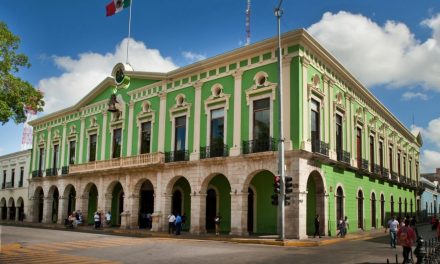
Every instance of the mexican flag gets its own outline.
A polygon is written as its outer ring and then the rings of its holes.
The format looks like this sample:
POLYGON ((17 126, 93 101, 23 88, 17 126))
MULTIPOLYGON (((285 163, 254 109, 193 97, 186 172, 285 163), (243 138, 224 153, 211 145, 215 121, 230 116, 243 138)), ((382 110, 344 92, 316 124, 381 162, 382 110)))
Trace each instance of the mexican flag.
POLYGON ((118 13, 131 5, 131 0, 112 0, 106 7, 106 16, 111 16, 115 14, 116 13, 118 13))

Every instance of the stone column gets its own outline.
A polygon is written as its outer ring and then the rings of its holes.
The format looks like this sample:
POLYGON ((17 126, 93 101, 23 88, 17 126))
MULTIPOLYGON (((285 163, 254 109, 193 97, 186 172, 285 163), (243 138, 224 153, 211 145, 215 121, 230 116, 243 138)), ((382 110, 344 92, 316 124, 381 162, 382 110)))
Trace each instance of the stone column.
MULTIPOLYGON (((103 198, 104 199, 98 199, 98 211, 108 212, 109 210, 111 213, 112 205, 112 197, 113 199, 112 193, 106 193, 103 198)), ((112 218, 117 217, 119 217, 115 215, 112 215, 112 218)))
POLYGON ((75 204, 76 204, 75 208, 76 210, 81 212, 83 216, 83 223, 87 223, 88 219, 87 220, 88 214, 88 196, 82 195, 80 195, 77 193, 75 204))
POLYGON ((10 221, 10 213, 12 208, 11 207, 7 207, 7 215, 6 220, 9 221, 10 221))
MULTIPOLYGON (((159 135, 165 135, 166 109, 166 100, 167 94, 166 92, 162 92, 159 94, 160 100, 159 120, 159 132, 158 130, 159 135)), ((162 152, 163 153, 165 149, 165 136, 159 136, 158 139, 158 152, 162 152)), ((165 83, 162 90, 165 91, 166 87, 165 83)))
POLYGON ((354 164, 353 161, 355 153, 353 153, 353 140, 352 136, 354 127, 353 124, 352 109, 351 104, 352 106, 352 98, 348 93, 346 97, 347 99, 347 119, 345 120, 349 120, 346 122, 347 130, 347 151, 351 152, 350 153, 350 164, 352 165, 354 164))
POLYGON ((301 57, 302 67, 302 100, 303 108, 302 106, 303 113, 302 128, 303 126, 302 139, 301 148, 304 150, 312 152, 311 151, 311 144, 309 126, 310 128, 310 112, 308 89, 308 75, 307 70, 310 63, 308 59, 304 57, 301 57))
POLYGON ((131 214, 129 222, 130 227, 139 227, 139 194, 132 194, 128 199, 129 206, 131 214))
POLYGON ((162 198, 162 206, 163 206, 161 227, 164 232, 168 232, 168 216, 171 214, 172 210, 172 194, 169 194, 165 193, 161 196, 162 198))
POLYGON ((60 158, 61 156, 60 165, 60 166, 62 172, 62 168, 68 164, 68 161, 66 164, 65 159, 66 141, 66 130, 67 126, 66 122, 63 122, 63 125, 62 136, 60 150, 61 153, 60 158))
POLYGON ((33 171, 36 170, 36 163, 39 158, 37 152, 38 154, 38 148, 37 146, 38 140, 36 131, 34 129, 33 134, 33 149, 31 169, 30 173, 31 175, 33 171))
POLYGON ((334 94, 334 82, 328 77, 327 76, 328 86, 328 104, 329 114, 328 112, 329 120, 329 151, 329 156, 330 158, 335 160, 337 159, 336 148, 336 140, 335 125, 334 100, 333 102, 334 94))
POLYGON ((44 197, 43 214, 42 224, 43 223, 52 223, 52 210, 53 198, 51 197, 44 197))
POLYGON ((202 100, 201 97, 202 83, 197 81, 194 85, 195 91, 194 113, 194 124, 193 145, 193 150, 191 152, 190 156, 190 160, 199 160, 200 144, 200 116, 202 100))
POLYGON ((230 151, 230 156, 239 156, 241 153, 241 105, 242 83, 242 76, 243 70, 237 70, 233 73, 234 79, 234 114, 233 141, 233 145, 230 151))
POLYGON ((105 160, 106 146, 107 127, 107 113, 109 113, 105 110, 103 110, 102 113, 103 117, 102 126, 102 134, 101 151, 100 160, 105 160))
POLYGON ((83 150, 84 140, 85 122, 85 117, 83 116, 81 116, 81 124, 80 133, 79 144, 80 144, 79 148, 79 152, 78 159, 80 165, 83 161, 83 150))
MULTIPOLYGON (((50 160, 51 142, 51 133, 52 127, 49 126, 47 129, 48 133, 47 135, 46 146, 45 165, 45 169, 49 168, 51 167, 50 160)), ((45 172, 43 172, 44 174, 45 176, 45 172)))
POLYGON ((129 104, 128 130, 127 145, 127 156, 131 156, 133 155, 132 150, 132 146, 133 128, 133 124, 134 106, 134 101, 130 101, 129 104))
POLYGON ((291 62, 293 57, 294 56, 290 55, 283 56, 282 64, 283 84, 282 82, 283 88, 283 109, 280 111, 283 111, 283 132, 285 140, 284 142, 286 152, 287 151, 292 149, 291 124, 292 124, 291 119, 291 114, 292 110, 291 105, 291 79, 290 81, 291 73, 291 62))
POLYGON ((66 219, 67 218, 69 213, 73 213, 71 212, 67 212, 67 209, 68 197, 60 196, 59 199, 58 218, 57 223, 62 224, 64 223, 64 219, 66 219))
POLYGON ((238 192, 240 193, 231 193, 231 228, 230 235, 237 235, 242 236, 247 234, 247 224, 248 202, 248 193, 238 192))
POLYGON ((191 224, 190 233, 197 234, 206 233, 206 228, 205 224, 206 216, 206 194, 200 194, 194 193, 192 194, 191 195, 191 224))

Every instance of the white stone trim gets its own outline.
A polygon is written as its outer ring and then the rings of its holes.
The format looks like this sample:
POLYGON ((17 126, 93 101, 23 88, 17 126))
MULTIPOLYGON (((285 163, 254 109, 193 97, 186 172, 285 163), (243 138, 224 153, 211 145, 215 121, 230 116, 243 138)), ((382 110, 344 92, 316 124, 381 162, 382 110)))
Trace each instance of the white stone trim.
POLYGON ((149 110, 149 111, 144 112, 146 111, 141 112, 137 115, 136 124, 138 137, 137 150, 137 154, 140 155, 141 153, 141 133, 142 128, 141 126, 143 123, 150 122, 151 124, 150 143, 151 141, 149 152, 150 154, 152 151, 154 133, 155 113, 156 112, 150 109, 149 110))
POLYGON ((227 142, 227 133, 228 115, 230 94, 223 94, 223 87, 219 84, 214 84, 211 88, 212 92, 216 87, 221 89, 219 96, 211 96, 204 101, 205 111, 205 115, 207 116, 206 129, 207 130, 206 135, 206 146, 210 146, 210 138, 211 126, 210 126, 212 118, 211 113, 212 110, 223 109, 224 111, 224 128, 223 132, 224 136, 223 139, 223 143, 226 144, 227 142))
POLYGON ((258 89, 252 87, 246 91, 246 98, 249 111, 248 115, 249 117, 249 132, 248 136, 249 140, 253 140, 253 102, 255 101, 269 98, 270 105, 269 109, 270 121, 270 137, 273 137, 273 132, 274 122, 273 118, 274 110, 274 102, 276 98, 275 92, 276 84, 271 84, 267 87, 258 89))

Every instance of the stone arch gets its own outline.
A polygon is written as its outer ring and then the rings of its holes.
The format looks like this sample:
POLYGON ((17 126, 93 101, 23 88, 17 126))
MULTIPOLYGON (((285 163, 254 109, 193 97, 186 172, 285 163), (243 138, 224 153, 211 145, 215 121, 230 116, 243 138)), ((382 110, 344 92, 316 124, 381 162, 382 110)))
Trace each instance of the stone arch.
POLYGON ((33 197, 34 204, 33 205, 33 221, 36 222, 42 222, 44 217, 44 191, 42 187, 40 186, 38 186, 35 190, 33 197))
POLYGON ((204 215, 205 217, 204 229, 207 231, 213 231, 214 225, 214 219, 217 214, 220 214, 221 218, 220 231, 223 232, 229 232, 231 227, 231 187, 229 179, 225 175, 217 173, 218 174, 212 174, 205 178, 201 190, 202 194, 206 194, 204 215))
POLYGON ((278 175, 273 170, 269 169, 262 169, 258 168, 247 175, 245 180, 243 183, 241 192, 246 193, 247 193, 249 186, 254 177, 255 176, 260 173, 268 171, 266 172, 268 172, 275 176, 276 175, 278 175))
POLYGON ((63 198, 61 202, 61 208, 63 208, 60 213, 60 220, 66 219, 69 215, 70 214, 76 211, 76 198, 77 194, 76 189, 72 184, 68 184, 64 189, 63 194, 63 198))
POLYGON ((337 225, 341 219, 345 217, 345 194, 344 187, 342 184, 338 183, 335 187, 336 188, 335 193, 335 208, 336 212, 335 213, 336 219, 335 226, 337 226, 337 225))
POLYGON ((122 219, 121 215, 124 211, 126 206, 125 203, 125 197, 126 193, 124 192, 124 188, 120 181, 115 180, 110 183, 106 189, 105 198, 105 212, 110 211, 112 216, 111 219, 111 224, 116 226, 120 226, 128 223, 122 223, 122 219))
POLYGON ((402 199, 399 195, 399 200, 398 201, 399 205, 398 203, 399 209, 399 218, 403 217, 402 216, 402 199))
MULTIPOLYGON (((407 199, 405 196, 404 203, 404 208, 405 218, 407 215, 407 211, 408 213, 407 209, 408 205, 407 203, 407 199)), ((437 208, 436 209, 437 211, 437 208)))
POLYGON ((385 226, 386 215, 385 210, 385 196, 383 192, 381 192, 380 197, 380 222, 382 227, 385 226))
POLYGON ((307 200, 306 204, 307 208, 306 214, 307 228, 306 230, 308 235, 311 235, 315 233, 315 227, 314 222, 316 216, 319 215, 320 219, 319 234, 326 234, 325 226, 324 226, 327 220, 325 210, 325 196, 326 192, 325 187, 325 180, 322 175, 318 170, 312 170, 308 177, 307 182, 307 200))
POLYGON ((258 201, 258 195, 257 188, 250 184, 248 188, 248 197, 247 201, 248 205, 247 212, 247 230, 249 234, 253 234, 257 232, 257 226, 258 222, 257 217, 257 212, 259 212, 256 201, 258 201))
POLYGON ((18 209, 18 219, 19 221, 23 221, 24 219, 24 201, 22 197, 20 196, 17 200, 16 206, 18 209))
POLYGON ((93 224, 94 222, 94 213, 97 211, 98 207, 98 199, 99 195, 97 186, 94 182, 90 182, 88 183, 87 183, 82 192, 80 203, 81 203, 82 212, 84 219, 84 221, 88 223, 89 224, 93 224))
POLYGON ((139 226, 139 228, 147 228, 151 229, 151 222, 152 218, 146 216, 151 216, 154 212, 155 198, 156 194, 155 187, 152 182, 150 178, 141 178, 135 185, 132 196, 132 202, 131 207, 132 219, 131 221, 133 226, 139 226))
POLYGON ((371 227, 377 228, 377 224, 376 203, 376 195, 374 191, 374 189, 371 193, 370 197, 371 203, 370 209, 371 211, 371 227))
POLYGON ((7 218, 7 203, 5 198, 3 197, 0 202, 1 210, 1 220, 6 220, 7 218))
POLYGON ((395 206, 394 197, 391 193, 390 198, 390 217, 396 216, 395 215, 395 210, 394 212, 395 208, 394 208, 395 206))
POLYGON ((59 207, 59 202, 60 194, 57 186, 56 185, 52 185, 49 189, 48 194, 46 198, 46 208, 49 210, 46 210, 46 222, 51 223, 57 223, 58 221, 59 207))
POLYGON ((15 201, 13 197, 10 197, 8 201, 8 209, 9 211, 8 220, 14 221, 16 216, 16 206, 15 201))
POLYGON ((364 193, 361 187, 358 188, 356 199, 357 197, 357 226, 358 228, 363 230, 365 228, 364 221, 364 193))
POLYGON ((15 202, 13 197, 10 197, 8 200, 8 207, 15 207, 15 202))

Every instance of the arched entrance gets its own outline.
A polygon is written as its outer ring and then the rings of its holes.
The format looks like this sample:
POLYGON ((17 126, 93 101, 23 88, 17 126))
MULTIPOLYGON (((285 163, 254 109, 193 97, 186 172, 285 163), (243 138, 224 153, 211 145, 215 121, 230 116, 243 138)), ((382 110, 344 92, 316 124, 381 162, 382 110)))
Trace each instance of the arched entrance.
POLYGON ((399 198, 399 214, 398 215, 400 219, 402 216, 402 200, 400 196, 399 198))
POLYGON ((405 197, 404 204, 404 208, 405 218, 407 215, 407 200, 405 197))
POLYGON ((410 199, 410 211, 412 217, 413 215, 413 211, 414 213, 413 208, 413 201, 414 200, 410 199))
POLYGON ((358 193, 358 198, 357 196, 358 204, 358 220, 357 218, 358 224, 358 228, 360 229, 364 229, 363 212, 363 204, 364 198, 362 190, 359 190, 358 193))
POLYGON ((220 232, 230 232, 231 220, 231 197, 230 195, 231 189, 228 179, 223 175, 220 174, 213 177, 208 184, 206 199, 206 211, 205 226, 207 232, 213 232, 215 228, 214 219, 217 214, 221 217, 220 232))
POLYGON ((9 210, 8 220, 14 221, 15 219, 16 211, 14 199, 11 197, 9 200, 8 204, 9 210))
POLYGON ((35 192, 34 197, 34 217, 33 221, 38 222, 42 222, 43 218, 44 197, 44 193, 42 188, 40 187, 38 187, 35 192))
POLYGON ((68 214, 74 212, 76 209, 76 191, 75 189, 71 184, 67 194, 67 212, 68 214))
POLYGON ((142 184, 139 193, 139 213, 138 222, 139 228, 151 228, 151 217, 148 217, 153 214, 154 210, 154 190, 153 186, 149 180, 145 180, 142 184))
POLYGON ((313 235, 315 231, 314 220, 317 214, 320 216, 320 234, 324 234, 324 224, 327 220, 324 218, 326 217, 325 213, 324 188, 324 184, 321 176, 318 172, 314 171, 309 175, 307 183, 307 235, 313 235))
POLYGON ((98 191, 96 185, 94 184, 89 184, 88 188, 86 188, 86 190, 85 194, 88 199, 87 206, 87 223, 91 225, 94 224, 94 215, 97 210, 98 195, 98 191))
POLYGON ((390 211, 391 217, 395 216, 394 215, 394 199, 392 195, 390 198, 390 208, 391 206, 390 211))
POLYGON ((250 181, 247 191, 248 191, 247 222, 247 231, 251 234, 277 234, 277 214, 278 216, 277 207, 270 203, 273 192, 274 176, 272 172, 265 170, 266 171, 261 171, 255 174, 250 181))
POLYGON ((381 194, 381 207, 380 211, 381 215, 381 225, 382 227, 385 226, 385 201, 384 196, 385 195, 381 194))
POLYGON ((1 220, 6 220, 7 218, 7 205, 5 197, 4 199, 3 197, 0 204, 1 206, 1 220))
POLYGON ((343 190, 341 186, 340 185, 337 189, 336 194, 336 223, 339 223, 339 220, 343 218, 344 216, 344 208, 343 201, 344 197, 343 190))
POLYGON ((22 198, 23 197, 19 197, 17 201, 17 205, 16 205, 18 208, 18 219, 19 221, 23 221, 24 219, 24 202, 22 198))
POLYGON ((174 183, 171 190, 172 194, 172 198, 171 211, 176 215, 178 214, 182 216, 182 221, 185 220, 185 223, 182 222, 182 230, 189 230, 190 226, 191 214, 191 189, 190 185, 188 181, 185 177, 179 177, 174 183))
POLYGON ((374 191, 371 196, 371 226, 375 228, 377 228, 376 221, 376 197, 374 191))
POLYGON ((121 184, 117 182, 113 189, 112 193, 111 212, 112 217, 111 221, 112 225, 120 226, 121 224, 121 214, 124 210, 124 191, 121 184))
POLYGON ((54 191, 53 189, 52 202, 52 206, 51 221, 52 223, 56 223, 58 219, 58 215, 59 197, 59 193, 58 188, 55 187, 54 191))

